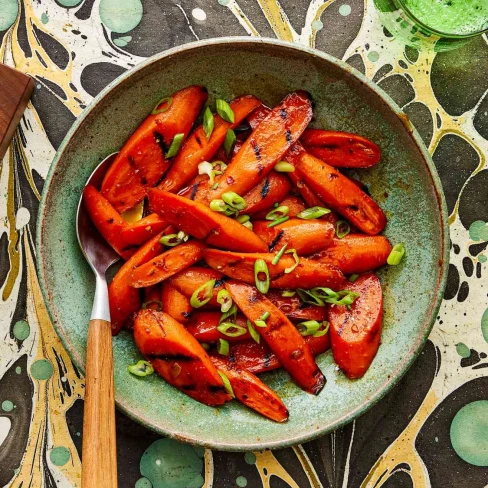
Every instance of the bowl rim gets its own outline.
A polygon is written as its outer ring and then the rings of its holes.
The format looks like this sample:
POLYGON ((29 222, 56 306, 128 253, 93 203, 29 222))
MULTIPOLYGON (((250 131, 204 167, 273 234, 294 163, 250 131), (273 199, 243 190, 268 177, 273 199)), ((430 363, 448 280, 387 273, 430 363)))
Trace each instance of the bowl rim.
POLYGON ((36 247, 38 279, 45 304, 54 327, 64 346, 78 369, 85 373, 84 364, 72 351, 70 341, 64 334, 63 327, 59 324, 51 302, 47 282, 42 249, 43 241, 43 224, 47 197, 57 166, 72 138, 84 121, 106 95, 117 88, 128 79, 152 64, 158 63, 161 59, 183 52, 197 51, 202 47, 213 45, 258 45, 283 48, 313 57, 319 58, 335 65, 357 79, 379 98, 404 126, 425 162, 437 200, 438 213, 440 222, 441 261, 438 281, 432 303, 424 321, 422 332, 394 371, 373 396, 365 400, 354 409, 336 420, 318 429, 311 429, 293 437, 282 440, 269 442, 263 440, 240 444, 225 442, 211 442, 185 435, 181 432, 166 430, 150 419, 142 418, 137 409, 116 398, 116 406, 131 419, 162 435, 188 443, 218 450, 231 451, 246 451, 283 448, 309 441, 334 431, 353 421, 368 410, 385 396, 402 378, 421 352, 433 326, 442 301, 447 279, 447 273, 449 262, 449 231, 447 207, 439 176, 429 153, 416 129, 402 110, 383 90, 361 73, 343 61, 317 49, 273 38, 237 36, 206 39, 174 47, 150 57, 118 77, 106 86, 91 102, 73 124, 62 141, 50 166, 44 185, 37 218, 36 235, 36 247))

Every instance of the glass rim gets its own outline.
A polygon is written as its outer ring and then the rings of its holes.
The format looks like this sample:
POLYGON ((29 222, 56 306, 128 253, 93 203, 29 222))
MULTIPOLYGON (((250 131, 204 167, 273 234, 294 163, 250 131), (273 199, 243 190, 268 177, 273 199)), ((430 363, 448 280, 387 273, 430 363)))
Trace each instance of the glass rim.
POLYGON ((406 4, 405 6, 404 0, 396 0, 400 5, 410 19, 431 33, 438 36, 443 38, 456 39, 468 39, 477 36, 485 34, 483 33, 488 33, 488 25, 485 29, 468 34, 455 34, 443 32, 430 27, 416 17, 410 10, 406 4))

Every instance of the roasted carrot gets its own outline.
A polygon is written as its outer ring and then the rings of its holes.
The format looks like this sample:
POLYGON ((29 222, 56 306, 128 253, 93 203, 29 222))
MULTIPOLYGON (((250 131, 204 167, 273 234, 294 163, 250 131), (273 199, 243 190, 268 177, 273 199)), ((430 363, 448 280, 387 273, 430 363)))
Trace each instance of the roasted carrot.
POLYGON ((305 220, 295 218, 269 228, 270 221, 262 221, 264 220, 253 221, 253 231, 267 243, 270 252, 277 252, 286 244, 288 249, 295 249, 299 256, 308 255, 326 247, 331 243, 335 232, 334 226, 329 222, 317 219, 305 220))
POLYGON ((350 180, 336 169, 308 153, 297 143, 287 154, 284 158, 295 166, 295 173, 329 206, 345 217, 360 230, 370 235, 378 234, 386 226, 386 219, 385 215, 377 203, 350 180))
POLYGON ((194 312, 188 322, 187 329, 199 342, 215 342, 221 339, 227 340, 229 342, 236 342, 251 339, 247 326, 247 318, 241 315, 237 315, 235 323, 238 327, 235 331, 230 330, 231 335, 226 335, 218 330, 222 314, 220 311, 204 311, 200 312, 194 312), (246 330, 242 335, 237 336, 231 334, 237 332, 241 328, 246 330))
POLYGON ((163 232, 155 236, 138 250, 119 270, 112 280, 108 288, 112 332, 115 336, 132 316, 136 312, 141 308, 140 290, 129 286, 129 279, 134 269, 138 266, 145 263, 162 252, 164 247, 159 241, 163 234, 163 232))
POLYGON ((273 168, 276 163, 297 140, 301 135, 312 118, 312 109, 310 95, 303 91, 297 91, 286 96, 280 104, 272 110, 269 114, 256 128, 242 146, 240 150, 232 160, 223 175, 217 178, 218 188, 208 191, 198 192, 196 199, 208 202, 221 197, 224 192, 232 191, 243 196, 258 184, 273 168))
POLYGON ((150 208, 168 222, 187 233, 208 244, 227 249, 246 252, 257 252, 267 250, 267 246, 258 236, 238 222, 222 214, 213 211, 204 205, 159 189, 150 189, 149 194, 150 208))
POLYGON ((149 240, 154 235, 165 229, 168 225, 157 214, 153 213, 131 224, 130 224, 121 231, 121 240, 127 244, 125 245, 138 246, 149 240))
POLYGON ((265 296, 290 319, 293 320, 316 320, 320 322, 327 319, 325 307, 308 304, 303 302, 296 293, 293 297, 283 297, 281 291, 277 290, 270 290, 265 296))
POLYGON ((376 354, 380 343, 382 322, 383 304, 381 285, 379 280, 374 273, 370 272, 359 276, 355 283, 347 283, 347 289, 360 295, 349 308, 339 305, 330 305, 329 310, 330 332, 331 344, 334 360, 349 378, 360 378, 365 374, 376 354))
POLYGON ((129 284, 136 288, 140 288, 150 286, 161 282, 180 271, 187 268, 202 259, 205 245, 199 241, 191 240, 187 242, 171 248, 135 269, 132 273, 129 284))
POLYGON ((368 139, 355 134, 344 132, 315 129, 307 129, 302 136, 301 141, 307 151, 318 158, 334 167, 367 168, 374 166, 379 162, 381 152, 379 147, 368 139))
POLYGON ((264 416, 270 419, 281 423, 287 421, 289 416, 288 410, 278 395, 253 374, 227 360, 213 356, 211 358, 214 365, 221 373, 225 374, 231 385, 234 394, 237 400, 264 416))
POLYGON ((340 269, 345 274, 362 273, 376 269, 386 264, 388 256, 392 250, 392 246, 386 237, 382 236, 369 236, 362 234, 350 234, 341 239, 335 238, 330 246, 315 254, 311 258, 322 263, 333 265, 340 269))
POLYGON ((126 260, 134 253, 135 247, 127 245, 121 238, 121 233, 128 225, 105 197, 102 196, 95 187, 91 185, 87 185, 83 191, 83 203, 93 223, 103 237, 122 258, 126 260))
POLYGON ((230 400, 231 396, 226 392, 221 378, 208 355, 195 338, 181 324, 165 313, 152 310, 141 310, 136 314, 134 329, 134 339, 139 350, 150 361, 157 373, 169 383, 196 400, 211 406, 222 405, 230 400))
POLYGON ((316 262, 306 258, 300 258, 297 266, 292 272, 286 273, 286 268, 291 269, 295 264, 294 258, 288 254, 284 255, 276 265, 271 264, 275 254, 265 253, 240 253, 224 251, 213 249, 205 249, 204 258, 208 265, 220 272, 232 278, 240 280, 248 284, 255 284, 254 268, 256 260, 261 259, 266 262, 269 272, 270 287, 281 289, 312 288, 317 286, 328 287, 335 289, 340 287, 344 279, 343 274, 336 267, 316 262))
POLYGON ((200 267, 191 267, 176 274, 170 278, 169 282, 181 293, 187 297, 190 298, 195 290, 210 280, 215 280, 215 285, 213 291, 213 295, 207 305, 220 307, 217 301, 217 295, 219 290, 223 289, 224 277, 221 273, 212 269, 200 267))
POLYGON ((149 115, 124 145, 104 177, 101 192, 120 213, 132 207, 142 200, 146 193, 146 188, 156 185, 169 167, 169 163, 166 159, 165 152, 177 134, 182 134, 186 138, 196 118, 207 98, 207 90, 202 86, 191 86, 177 92, 160 103, 154 112, 158 110, 162 112, 149 115))
POLYGON ((189 298, 181 293, 168 281, 162 284, 162 292, 161 296, 162 306, 162 311, 166 313, 179 322, 183 324, 187 323, 193 310, 191 306, 189 298))
POLYGON ((325 384, 325 378, 315 362, 313 355, 295 326, 290 322, 282 312, 252 286, 233 280, 225 281, 225 286, 234 301, 252 323, 262 318, 265 313, 269 314, 265 327, 259 327, 259 332, 262 338, 275 354, 282 365, 301 388, 310 393, 317 394, 321 391, 325 384))
POLYGON ((234 113, 234 124, 225 121, 218 115, 214 115, 214 129, 209 139, 207 140, 202 126, 198 126, 192 134, 181 148, 164 180, 158 188, 171 192, 176 193, 186 185, 191 179, 197 175, 199 162, 210 161, 224 141, 228 129, 234 128, 241 123, 247 115, 260 104, 260 101, 252 95, 245 95, 235 99, 230 102, 230 106, 234 113))
POLYGON ((285 198, 288 194, 291 188, 290 182, 286 176, 273 171, 267 176, 256 186, 243 196, 247 206, 242 212, 242 213, 251 215, 273 206, 276 203, 285 198))
POLYGON ((272 109, 265 105, 260 105, 247 116, 247 120, 252 130, 255 130, 260 123, 268 116, 272 109))
MULTIPOLYGON (((276 369, 282 367, 277 357, 264 342, 258 343, 251 341, 230 344, 228 360, 255 374, 276 369)), ((314 356, 316 356, 326 351, 330 348, 330 341, 329 334, 319 337, 307 336, 303 338, 314 356)))

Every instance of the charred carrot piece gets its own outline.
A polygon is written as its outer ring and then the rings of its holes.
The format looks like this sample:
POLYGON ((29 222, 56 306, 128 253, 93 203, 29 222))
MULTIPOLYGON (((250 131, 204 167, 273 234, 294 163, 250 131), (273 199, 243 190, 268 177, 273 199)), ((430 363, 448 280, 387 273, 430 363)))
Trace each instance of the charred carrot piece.
POLYGON ((149 202, 151 209, 163 219, 187 233, 208 244, 227 249, 246 252, 261 251, 267 251, 267 246, 258 236, 238 222, 226 216, 211 210, 203 204, 157 189, 150 189, 149 194, 149 202))
POLYGON ((219 290, 223 289, 224 277, 221 273, 212 269, 200 267, 191 267, 176 274, 170 278, 169 282, 181 293, 187 297, 190 298, 195 290, 212 279, 216 282, 213 290, 213 295, 207 305, 220 307, 217 301, 217 295, 219 290))
POLYGON ((297 294, 291 297, 283 297, 281 291, 277 290, 270 290, 265 296, 290 319, 293 320, 316 320, 321 322, 327 319, 326 307, 313 305, 302 302, 297 294))
POLYGON ((329 287, 333 289, 338 289, 344 281, 344 277, 340 270, 332 266, 315 262, 306 258, 299 258, 299 264, 291 272, 285 273, 285 269, 291 269, 295 264, 294 258, 288 254, 284 255, 275 266, 271 263, 276 254, 264 253, 238 253, 206 248, 204 252, 204 258, 209 266, 230 277, 251 285, 255 283, 254 268, 256 260, 263 259, 267 265, 269 272, 270 287, 281 289, 312 288, 318 286, 329 287))
POLYGON ((162 252, 164 247, 159 241, 163 234, 163 232, 155 236, 138 250, 119 270, 111 282, 108 288, 112 331, 113 335, 118 334, 122 327, 127 323, 134 313, 138 311, 141 307, 140 290, 129 286, 129 279, 134 269, 138 266, 145 263, 162 252))
MULTIPOLYGON (((302 91, 297 91, 286 96, 280 104, 272 110, 269 114, 256 128, 242 146, 240 150, 232 160, 225 172, 226 173, 217 179, 219 185, 217 189, 202 193, 202 201, 209 202, 214 199, 220 198, 223 193, 232 191, 242 196, 251 190, 263 178, 272 170, 274 166, 301 135, 312 118, 312 107, 309 93, 302 91)), ((196 199, 200 199, 198 193, 196 199)))
POLYGON ((253 374, 227 360, 213 356, 211 358, 216 368, 228 378, 234 393, 236 399, 245 405, 266 417, 277 422, 282 423, 287 421, 289 416, 288 410, 281 399, 276 393, 253 374))
POLYGON ((171 248, 135 269, 132 273, 129 285, 139 288, 150 286, 161 282, 180 271, 192 265, 202 259, 205 245, 198 241, 190 241, 171 248))
POLYGON ((337 267, 345 274, 362 273, 376 269, 386 264, 389 255, 392 249, 391 245, 387 238, 383 236, 369 236, 362 234, 350 234, 341 239, 335 238, 330 246, 315 254, 311 258, 325 264, 329 264, 337 267))
POLYGON ((252 95, 246 95, 237 98, 230 102, 230 106, 234 113, 234 124, 224 121, 219 115, 214 115, 214 129, 208 141, 202 126, 198 126, 192 134, 181 148, 164 180, 159 186, 160 189, 175 193, 184 187, 191 179, 197 175, 199 162, 210 161, 224 141, 228 129, 234 128, 241 123, 248 114, 260 104, 260 101, 252 95))
POLYGON ((296 328, 279 309, 274 306, 269 300, 252 286, 233 280, 229 280, 224 284, 234 301, 251 322, 259 321, 265 313, 269 314, 265 327, 259 327, 259 332, 262 338, 275 354, 282 365, 301 388, 310 393, 317 394, 321 391, 325 384, 325 377, 319 369, 309 348, 296 328))
MULTIPOLYGON (((288 214, 289 218, 293 218, 297 216, 297 214, 306 209, 307 207, 301 198, 295 195, 288 195, 287 197, 279 202, 278 206, 285 206, 289 209, 288 214)), ((269 212, 276 208, 272 205, 267 208, 259 212, 253 214, 253 219, 264 220, 269 212)))
POLYGON ((242 213, 251 215, 273 206, 276 203, 285 198, 288 194, 291 188, 290 182, 286 176, 272 171, 268 176, 263 179, 260 183, 243 196, 247 206, 242 212, 242 213))
POLYGON ((127 245, 121 238, 121 233, 128 225, 110 203, 107 199, 102 196, 95 187, 91 185, 87 185, 83 191, 83 203, 89 215, 91 220, 102 236, 121 257, 126 260, 134 253, 135 247, 127 245))
POLYGON ((335 232, 335 228, 331 223, 324 220, 312 219, 313 220, 291 219, 273 227, 268 227, 271 221, 253 221, 253 231, 267 243, 270 252, 277 252, 286 244, 288 249, 295 249, 299 256, 303 256, 311 254, 326 247, 332 242, 335 232))
POLYGON ((345 132, 316 129, 307 129, 302 136, 301 141, 307 151, 318 158, 334 167, 367 168, 374 166, 379 162, 381 153, 380 148, 370 140, 355 134, 345 132))
POLYGON ((149 115, 124 145, 104 177, 101 192, 120 213, 132 207, 142 200, 146 193, 146 188, 156 185, 169 167, 169 163, 166 159, 165 152, 169 147, 175 135, 182 134, 187 137, 195 120, 207 98, 207 89, 202 86, 190 86, 174 94, 163 101, 154 111, 159 113, 153 113, 149 115))
MULTIPOLYGON (((251 338, 247 328, 247 319, 242 315, 238 315, 235 324, 240 328, 245 329, 245 333, 241 335, 227 335, 222 333, 218 329, 222 315, 220 311, 205 311, 201 312, 195 312, 192 316, 188 324, 187 329, 199 342, 215 342, 221 339, 227 340, 229 342, 240 342, 251 338)), ((235 331, 230 330, 231 334, 239 329, 237 327, 235 331)))
POLYGON ((336 169, 305 151, 300 145, 296 144, 287 154, 285 158, 295 166, 295 173, 330 207, 345 217, 360 230, 370 235, 378 234, 386 226, 386 219, 385 215, 377 203, 349 179, 336 169))
POLYGON ((347 289, 360 295, 349 308, 339 305, 330 305, 329 310, 330 332, 331 344, 334 360, 349 378, 359 378, 364 375, 376 355, 380 342, 381 336, 383 305, 383 299, 380 281, 372 272, 361 275, 354 283, 347 283, 347 289))
MULTIPOLYGON (((277 357, 263 341, 259 344, 253 341, 247 341, 230 345, 228 359, 233 363, 250 372, 256 374, 280 368, 281 365, 277 357)), ((314 356, 324 353, 330 348, 330 341, 329 334, 319 337, 307 336, 303 338, 314 356)))
POLYGON ((167 280, 162 286, 162 292, 161 296, 162 306, 162 311, 166 313, 179 322, 183 324, 187 323, 193 310, 189 298, 181 293, 167 280))
POLYGON ((131 224, 130 224, 121 231, 121 239, 129 246, 138 246, 149 240, 154 235, 165 229, 169 225, 161 219, 158 215, 153 213, 131 224))
POLYGON ((222 405, 229 401, 231 397, 225 390, 222 380, 211 360, 205 351, 194 337, 181 324, 165 313, 152 310, 141 310, 136 315, 134 327, 134 339, 139 350, 150 361, 157 373, 169 383, 198 401, 211 406, 222 405))

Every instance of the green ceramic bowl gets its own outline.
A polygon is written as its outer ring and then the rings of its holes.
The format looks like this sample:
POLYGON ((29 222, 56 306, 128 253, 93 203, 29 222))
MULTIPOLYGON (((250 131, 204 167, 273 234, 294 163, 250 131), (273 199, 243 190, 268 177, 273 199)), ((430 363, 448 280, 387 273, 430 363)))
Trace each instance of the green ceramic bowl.
POLYGON ((243 38, 229 38, 193 43, 167 51, 146 61, 116 80, 100 93, 73 126, 58 151, 45 184, 38 220, 37 245, 39 276, 45 300, 56 329, 77 366, 83 371, 87 330, 94 289, 94 277, 78 246, 75 231, 76 206, 85 182, 96 165, 107 155, 119 149, 160 98, 191 84, 204 84, 209 90, 211 104, 216 97, 228 99, 250 92, 270 105, 276 104, 285 94, 297 89, 309 90, 315 101, 315 124, 320 127, 357 133, 375 141, 382 148, 382 160, 376 168, 356 172, 389 216, 385 235, 394 243, 405 242, 407 253, 401 265, 379 271, 384 291, 384 325, 381 347, 371 367, 361 380, 350 381, 334 364, 330 351, 317 359, 327 378, 327 387, 316 397, 299 390, 284 371, 269 372, 262 377, 283 399, 290 411, 288 424, 275 424, 234 401, 222 408, 211 408, 190 399, 155 375, 142 379, 128 373, 127 366, 141 358, 130 335, 124 332, 114 339, 116 402, 122 411, 151 429, 181 440, 222 450, 245 450, 283 447, 309 440, 338 428, 360 415, 387 393, 407 370, 421 350, 435 319, 445 284, 448 261, 448 234, 446 208, 436 170, 418 135, 406 117, 387 95, 349 66, 318 51, 274 40, 243 38))

